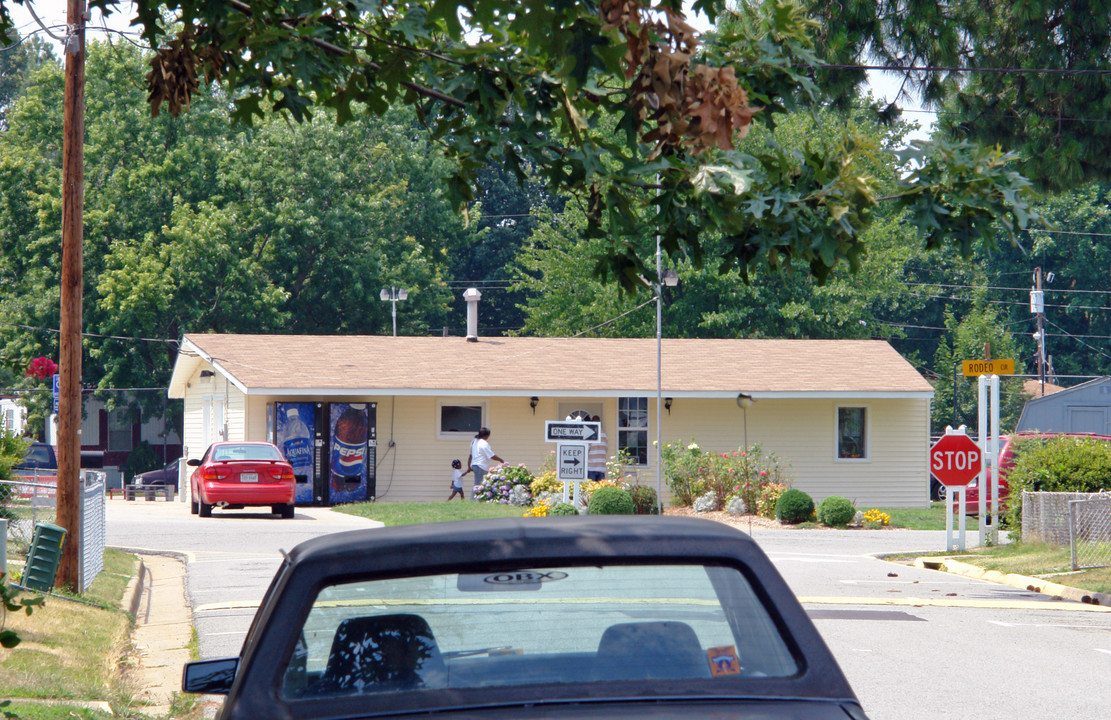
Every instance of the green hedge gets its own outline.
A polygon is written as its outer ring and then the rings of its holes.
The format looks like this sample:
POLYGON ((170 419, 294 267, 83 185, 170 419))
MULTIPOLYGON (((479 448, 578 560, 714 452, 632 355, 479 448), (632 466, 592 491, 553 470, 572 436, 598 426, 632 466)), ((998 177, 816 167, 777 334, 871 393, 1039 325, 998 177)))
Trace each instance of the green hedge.
POLYGON ((776 504, 775 512, 776 518, 781 522, 789 524, 795 524, 811 520, 814 515, 815 508, 812 498, 806 493, 797 489, 789 489, 781 495, 776 504))
POLYGON ((1097 492, 1101 490, 1111 490, 1111 443, 1093 438, 1062 436, 1018 439, 1015 444, 1015 463, 1007 477, 1009 488, 1006 514, 1011 527, 1018 527, 1021 523, 1021 496, 1023 491, 1068 492, 1097 492))

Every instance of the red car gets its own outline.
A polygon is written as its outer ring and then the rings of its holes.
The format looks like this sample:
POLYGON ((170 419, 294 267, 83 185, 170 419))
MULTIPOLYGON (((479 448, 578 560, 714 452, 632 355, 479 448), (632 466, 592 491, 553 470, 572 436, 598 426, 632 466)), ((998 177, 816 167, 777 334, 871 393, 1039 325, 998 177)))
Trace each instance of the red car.
POLYGON ((294 517, 295 478, 292 468, 275 445, 265 442, 218 442, 211 445, 200 460, 189 459, 187 465, 196 467, 191 476, 192 499, 191 513, 210 518, 214 505, 224 509, 237 509, 247 506, 270 506, 272 512, 288 519, 294 517))
MULTIPOLYGON (((1005 512, 1009 493, 1009 485, 1007 477, 1015 462, 1015 441, 1041 438, 1046 439, 1061 435, 1072 437, 1086 437, 1111 442, 1111 436, 1091 433, 1021 433, 1014 435, 1001 435, 999 439, 1000 444, 999 465, 999 482, 1000 512, 1005 512)), ((975 516, 979 514, 979 495, 978 478, 966 487, 965 514, 975 516)), ((988 472, 988 482, 989 488, 985 496, 985 503, 988 514, 992 509, 992 498, 990 489, 991 479, 991 467, 989 459, 988 472)), ((959 512, 956 492, 949 491, 954 512, 959 512)))

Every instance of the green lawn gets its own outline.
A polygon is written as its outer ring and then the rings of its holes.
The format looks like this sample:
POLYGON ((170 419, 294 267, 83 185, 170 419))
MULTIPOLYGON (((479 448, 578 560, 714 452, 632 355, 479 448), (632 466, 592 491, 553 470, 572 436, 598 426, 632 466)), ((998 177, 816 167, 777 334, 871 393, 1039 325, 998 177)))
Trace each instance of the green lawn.
MULTIPOLYGON (((890 527, 915 530, 945 530, 945 502, 933 502, 929 508, 877 508, 891 516, 890 527)), ((969 518, 969 527, 975 522, 974 518, 969 518)), ((859 510, 871 509, 860 505, 859 510)))
POLYGON ((973 549, 959 560, 985 569, 1041 578, 1064 585, 1102 593, 1111 593, 1111 568, 1100 568, 1071 572, 1070 548, 1028 542, 973 549))
POLYGON ((360 503, 336 506, 334 510, 379 521, 389 526, 459 520, 504 517, 523 517, 525 508, 499 504, 456 500, 451 502, 412 502, 392 503, 388 502, 360 503))
MULTIPOLYGON (((130 618, 117 607, 128 580, 134 574, 137 563, 136 556, 109 549, 105 554, 105 567, 78 603, 51 596, 29 616, 19 613, 8 613, 4 627, 17 631, 21 638, 20 644, 0 654, 0 698, 16 698, 12 705, 19 705, 18 698, 36 698, 58 700, 103 700, 118 705, 124 692, 120 684, 117 666, 127 647, 130 618)), ((100 718, 102 714, 92 711, 63 708, 37 705, 18 706, 18 717, 34 720, 59 717, 100 718)))

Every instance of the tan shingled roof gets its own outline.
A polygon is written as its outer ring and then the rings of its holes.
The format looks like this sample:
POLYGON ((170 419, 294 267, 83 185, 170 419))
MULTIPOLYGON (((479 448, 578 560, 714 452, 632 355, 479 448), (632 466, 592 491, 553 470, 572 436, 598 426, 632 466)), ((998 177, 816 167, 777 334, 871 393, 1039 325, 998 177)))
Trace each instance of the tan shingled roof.
MULTIPOLYGON (((184 384, 183 360, 196 351, 251 394, 310 389, 333 395, 340 392, 389 391, 393 394, 588 394, 655 393, 657 384, 656 339, 538 338, 532 337, 482 338, 476 343, 457 337, 321 336, 189 334, 186 338, 171 385, 184 384)), ((662 353, 663 393, 672 396, 730 396, 740 392, 765 395, 875 395, 932 394, 932 386, 886 342, 867 340, 800 340, 664 339, 662 353)))

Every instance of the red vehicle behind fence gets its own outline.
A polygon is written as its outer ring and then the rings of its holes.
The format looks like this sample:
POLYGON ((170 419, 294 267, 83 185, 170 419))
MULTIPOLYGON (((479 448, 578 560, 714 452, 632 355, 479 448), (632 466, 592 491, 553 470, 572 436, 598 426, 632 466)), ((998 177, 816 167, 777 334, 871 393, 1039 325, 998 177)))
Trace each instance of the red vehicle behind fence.
MULTIPOLYGON (((1020 433, 1013 435, 1000 435, 999 472, 999 481, 1000 513, 1006 510, 1009 491, 1008 475, 1015 463, 1015 443, 1031 439, 1047 439, 1059 436, 1090 438, 1111 442, 1111 436, 1091 433, 1020 433)), ((975 516, 979 515, 979 505, 980 489, 978 485, 978 479, 974 479, 967 487, 965 501, 965 514, 975 516)), ((990 489, 991 479, 991 461, 989 456, 987 483, 989 487, 985 495, 985 503, 988 514, 992 511, 992 498, 990 489)), ((956 492, 949 492, 954 512, 960 512, 956 492)))

